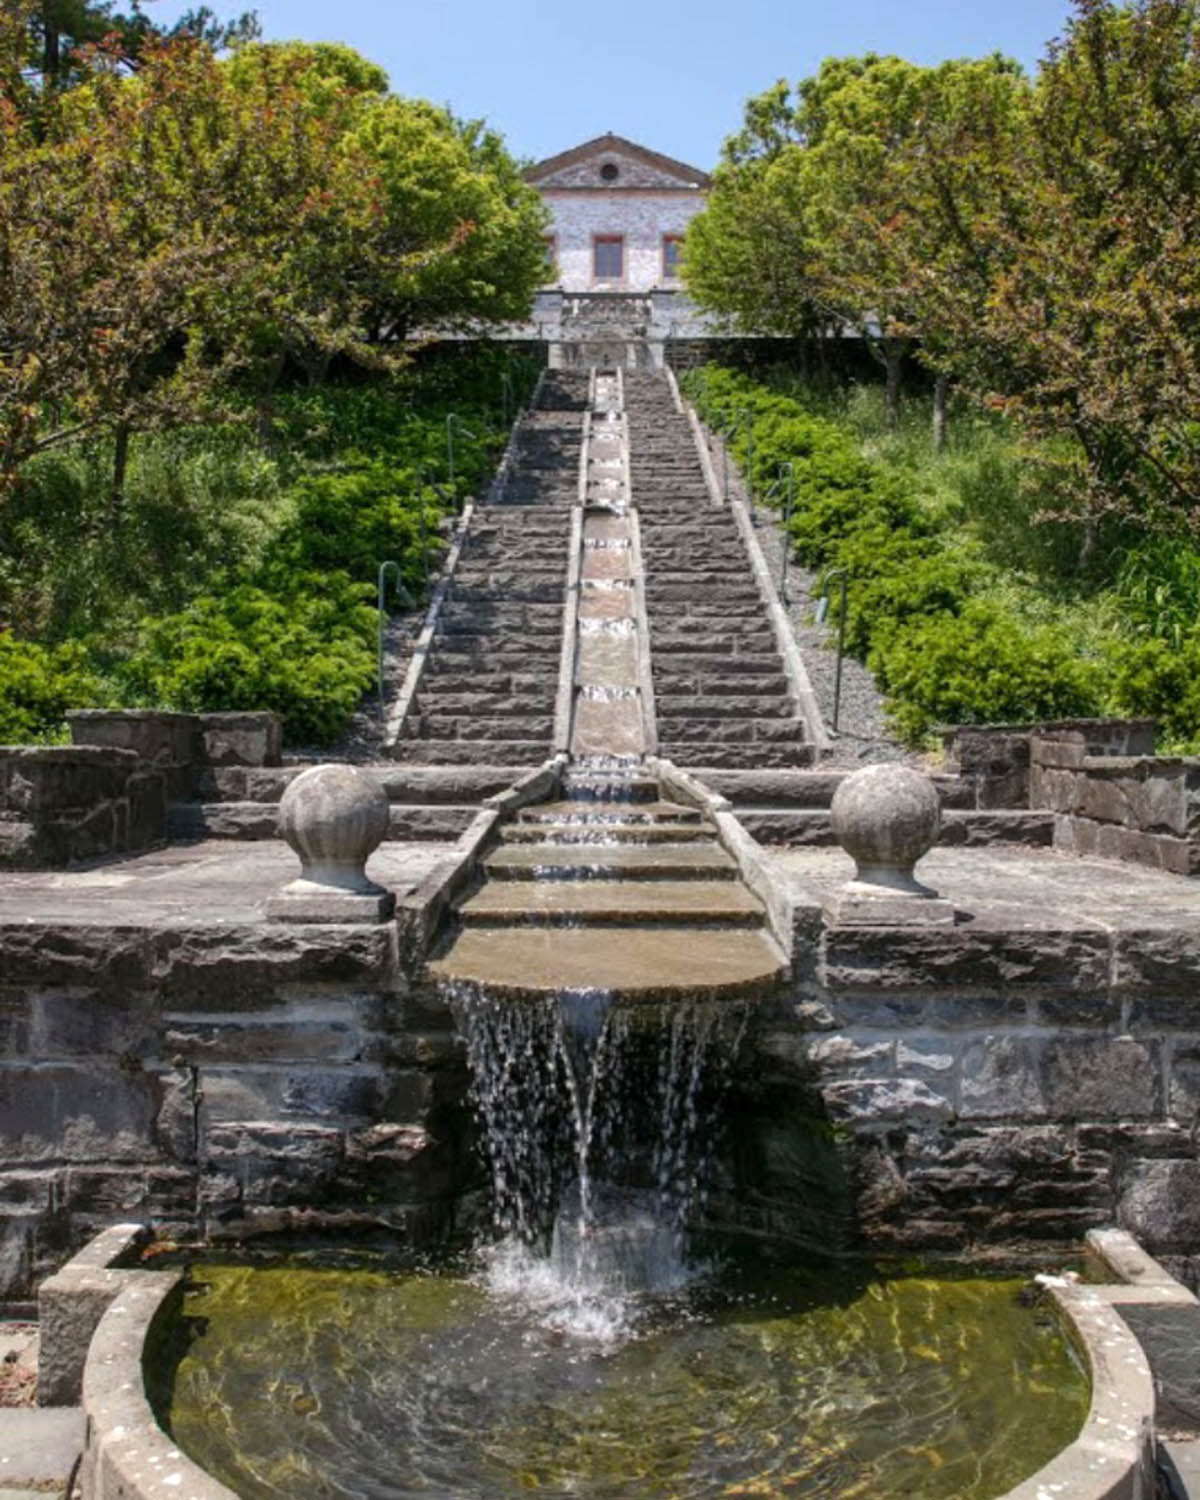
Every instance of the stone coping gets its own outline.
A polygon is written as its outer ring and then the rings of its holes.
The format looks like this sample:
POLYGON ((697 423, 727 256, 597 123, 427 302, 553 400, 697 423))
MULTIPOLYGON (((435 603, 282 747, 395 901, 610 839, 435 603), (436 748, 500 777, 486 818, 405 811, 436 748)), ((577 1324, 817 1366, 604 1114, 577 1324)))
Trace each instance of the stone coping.
MULTIPOLYGON (((235 1500, 236 1495, 183 1454, 157 1423, 145 1387, 144 1368, 180 1310, 184 1282, 181 1272, 131 1271, 100 1322, 92 1339, 83 1378, 83 1405, 87 1423, 87 1443, 80 1475, 82 1500, 235 1500)), ((997 1500, 1150 1500, 1154 1493, 1154 1385, 1146 1356, 1112 1303, 1124 1288, 1084 1285, 1046 1277, 1047 1291, 1088 1367, 1092 1383, 1091 1405, 1078 1437, 1044 1467, 997 1500)))

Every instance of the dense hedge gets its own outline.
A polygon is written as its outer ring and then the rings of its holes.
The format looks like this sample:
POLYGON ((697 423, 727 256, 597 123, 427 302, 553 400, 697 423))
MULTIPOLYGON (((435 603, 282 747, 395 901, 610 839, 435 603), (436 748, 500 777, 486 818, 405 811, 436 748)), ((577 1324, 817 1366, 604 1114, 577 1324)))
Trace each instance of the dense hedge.
MULTIPOLYGON (((849 575, 846 632, 849 649, 870 665, 883 689, 897 733, 917 744, 939 723, 1017 721, 1102 712, 1119 701, 1139 713, 1156 690, 1137 680, 1137 662, 1147 674, 1164 664, 1155 656, 1131 654, 1123 678, 1124 694, 1110 695, 1111 665, 1045 608, 1014 608, 1010 578, 977 536, 928 509, 906 486, 904 474, 865 454, 856 435, 785 395, 730 369, 710 364, 684 376, 685 389, 707 421, 749 412, 753 433, 753 477, 756 493, 765 494, 786 461, 794 464, 795 481, 790 536, 796 557, 819 572, 845 567, 849 575)), ((739 424, 732 450, 744 470, 749 452, 744 421, 739 424)))
POLYGON ((375 582, 379 562, 395 559, 410 597, 420 601, 425 581, 422 534, 435 568, 452 514, 491 472, 507 434, 500 380, 506 373, 516 398, 529 394, 538 363, 485 347, 430 359, 404 375, 364 385, 331 383, 278 395, 265 441, 243 428, 148 435, 135 443, 125 510, 116 526, 106 524, 105 464, 86 450, 36 466, 0 527, 0 554, 15 560, 8 576, 0 572, 0 608, 18 628, 0 634, 0 738, 27 741, 60 737, 65 709, 102 703, 197 710, 274 709, 283 716, 287 743, 325 745, 336 739, 373 680, 376 635, 375 582), (456 413, 454 485, 448 483, 446 416, 456 413))

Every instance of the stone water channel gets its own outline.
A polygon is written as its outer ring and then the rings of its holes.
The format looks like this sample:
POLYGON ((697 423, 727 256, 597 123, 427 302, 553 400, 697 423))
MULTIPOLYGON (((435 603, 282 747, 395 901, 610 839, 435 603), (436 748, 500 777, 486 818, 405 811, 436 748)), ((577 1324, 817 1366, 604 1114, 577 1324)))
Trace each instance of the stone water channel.
MULTIPOLYGON (((828 743, 742 510, 722 504, 694 425, 669 378, 626 371, 547 374, 488 495, 469 509, 389 718, 389 761, 361 769, 377 851, 341 886, 268 900, 296 869, 273 836, 279 804, 306 769, 281 763, 268 716, 78 715, 72 750, 0 752, 6 813, 29 848, 100 855, 99 826, 139 835, 81 868, 0 876, 0 1270, 8 1297, 20 1298, 92 1230, 133 1214, 172 1236, 294 1245, 350 1233, 360 1247, 464 1242, 490 1206, 499 1228, 548 1245, 561 1273, 624 1287, 678 1274, 681 1229, 762 1246, 1064 1263, 1088 1231, 1121 1221, 1191 1278, 1200 1248, 1195 1113, 1200 900, 1187 882, 1157 870, 1070 858, 1048 846, 1104 837, 1123 857, 1191 862, 1191 773, 1132 756, 1139 726, 1083 724, 962 739, 950 769, 925 785, 921 876, 937 897, 906 906, 894 889, 866 920, 829 811, 846 777, 819 764, 828 743), (480 1177, 474 1139, 548 1099, 546 1152, 491 1150, 492 1190, 480 1177), (612 1065, 630 1052, 638 1115, 658 1123, 659 1150, 622 1140, 612 1065), (1127 802, 1146 826, 1116 828, 1116 785, 1127 802), (697 1057, 720 1056, 704 1093, 697 1057), (673 1005, 678 1027, 646 1024, 673 1005), (463 1038, 476 1066, 472 1107, 463 1038)), ((137 1244, 81 1265, 83 1303, 47 1282, 45 1326, 58 1328, 43 1388, 50 1401, 76 1398, 87 1331, 119 1292, 87 1401, 109 1456, 94 1453, 87 1496, 167 1494, 151 1418, 113 1373, 140 1349, 175 1281, 123 1270, 137 1244)), ((1092 1309, 1093 1419, 1129 1432, 1057 1471, 1055 1495, 1148 1499, 1143 1399, 1104 1386, 1105 1345, 1135 1367, 1111 1296, 1092 1309)), ((1166 1320, 1142 1319, 1146 1347, 1195 1348, 1195 1300, 1176 1282, 1153 1283, 1166 1320)), ((1170 1383, 1171 1430, 1200 1432, 1200 1400, 1183 1377, 1170 1383)))

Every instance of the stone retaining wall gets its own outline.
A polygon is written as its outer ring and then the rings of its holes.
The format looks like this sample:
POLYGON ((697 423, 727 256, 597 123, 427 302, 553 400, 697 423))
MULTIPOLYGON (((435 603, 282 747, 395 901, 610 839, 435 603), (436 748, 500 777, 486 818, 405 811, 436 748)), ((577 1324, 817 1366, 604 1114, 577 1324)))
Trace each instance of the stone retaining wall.
MULTIPOLYGON (((1002 1251, 1038 1245, 1061 1257, 1088 1228, 1120 1221, 1158 1253, 1188 1258, 1200 1241, 1200 1169, 1192 1133, 1200 1106, 1200 931, 988 927, 982 922, 938 930, 819 929, 798 949, 799 981, 759 1010, 729 1106, 737 1126, 724 1140, 711 1205, 713 1223, 766 1239, 907 1253, 1002 1251)), ((148 929, 0 927, 0 1299, 22 1296, 93 1231, 118 1219, 152 1219, 166 1234, 343 1231, 363 1242, 377 1232, 420 1242, 459 1231, 478 1210, 482 1171, 473 1150, 464 1053, 445 1006, 410 980, 397 927, 212 926, 148 929)))
POLYGON ((193 797, 214 773, 224 768, 278 766, 281 752, 281 720, 271 713, 187 714, 153 710, 81 710, 67 714, 73 742, 70 746, 0 746, 0 869, 52 869, 114 854, 137 853, 167 842, 169 803, 193 797))
POLYGON ((111 854, 140 852, 165 841, 167 796, 165 774, 128 749, 73 746, 69 747, 0 747, 0 868, 19 869, 52 868, 111 854))
POLYGON ((1030 802, 1056 813, 1054 846, 1069 853, 1127 860, 1185 875, 1200 871, 1200 758, 1173 758, 1144 755, 1098 756, 1090 752, 1085 737, 1075 730, 1039 731, 1030 741, 1030 802))
POLYGON ((23 1296, 93 1232, 119 1219, 147 1218, 175 1235, 230 1223, 238 1233, 336 1223, 362 1236, 378 1228, 419 1238, 450 1226, 456 1198, 476 1184, 476 1166, 465 1154, 465 1065, 447 1013, 412 990, 403 970, 398 926, 338 927, 283 924, 235 927, 215 924, 159 928, 0 926, 0 1300, 23 1296))
POLYGON ((1193 1132, 1200 1108, 1200 1009, 1193 1000, 1200 971, 1200 935, 1194 932, 988 928, 968 924, 942 931, 824 928, 806 981, 761 1019, 754 1051, 732 1107, 738 1123, 734 1157, 713 1200, 716 1220, 771 1239, 882 1251, 971 1253, 1041 1244, 1062 1251, 1092 1227, 1121 1222, 1158 1254, 1193 1256, 1200 1241, 1200 1169, 1193 1132))

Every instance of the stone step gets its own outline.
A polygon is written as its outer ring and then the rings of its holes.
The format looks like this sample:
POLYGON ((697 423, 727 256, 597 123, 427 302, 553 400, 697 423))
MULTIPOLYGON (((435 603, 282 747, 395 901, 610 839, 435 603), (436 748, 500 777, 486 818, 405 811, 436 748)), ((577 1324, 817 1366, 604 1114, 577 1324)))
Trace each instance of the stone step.
MULTIPOLYGON (((745 694, 748 686, 746 676, 724 675, 716 673, 677 673, 655 662, 653 668, 653 680, 656 702, 665 697, 670 698, 686 697, 713 698, 720 696, 738 697, 745 694)), ((789 692, 789 681, 781 671, 773 675, 767 674, 754 675, 753 682, 756 702, 775 696, 787 696, 789 692)))
POLYGON ((436 640, 425 665, 422 682, 426 674, 472 684, 500 681, 519 682, 532 678, 542 682, 549 674, 557 685, 558 672, 557 659, 552 657, 533 664, 527 655, 499 650, 466 650, 449 642, 440 650, 436 640))
POLYGON ((788 719, 699 717, 686 714, 669 715, 660 711, 657 715, 659 738, 676 744, 687 743, 756 744, 784 744, 805 738, 803 722, 793 718, 788 719))
MULTIPOLYGON (((1017 845, 1029 847, 1052 847, 1055 817, 1051 812, 1023 809, 1010 810, 943 809, 938 844, 945 846, 985 847, 995 845, 1017 845)), ((762 843, 795 846, 830 846, 836 843, 828 810, 819 808, 788 808, 746 807, 737 809, 738 820, 762 843)))
POLYGON ((742 884, 729 880, 696 880, 637 881, 621 880, 541 880, 489 882, 457 908, 461 919, 467 927, 495 927, 525 924, 545 925, 628 926, 639 924, 673 923, 685 928, 693 924, 709 927, 743 928, 760 926, 764 917, 762 905, 742 884))
POLYGON ((698 809, 660 800, 642 802, 620 801, 572 800, 536 804, 521 809, 517 814, 520 824, 542 824, 602 827, 607 824, 629 825, 633 823, 650 824, 659 819, 666 819, 677 826, 683 823, 698 825, 702 824, 702 815, 698 809))
POLYGON ((681 720, 772 719, 796 719, 795 706, 785 694, 771 695, 763 692, 751 697, 728 695, 703 696, 672 691, 659 686, 655 681, 655 700, 657 716, 660 724, 681 720))
POLYGON ((452 634, 440 637, 435 634, 432 645, 431 658, 440 657, 451 664, 455 671, 478 664, 487 670, 519 670, 523 665, 527 671, 537 659, 543 669, 556 672, 560 648, 558 640, 553 637, 501 637, 495 641, 485 635, 452 634))
MULTIPOLYGON (((173 841, 212 839, 262 840, 278 838, 278 804, 269 802, 191 802, 171 804, 168 810, 168 838, 173 841)), ((478 804, 410 805, 392 802, 386 841, 456 840, 467 828, 479 810, 478 804)))
POLYGON ((423 716, 444 715, 459 716, 477 714, 490 718, 525 715, 531 712, 553 712, 555 695, 552 684, 538 685, 535 689, 515 694, 504 694, 485 691, 469 692, 440 690, 432 684, 420 688, 414 701, 416 711, 423 716))
POLYGON ((484 871, 493 879, 516 880, 550 879, 581 880, 610 878, 631 880, 736 878, 737 863, 718 845, 667 845, 643 847, 626 846, 607 848, 595 846, 500 846, 483 858, 484 871))
POLYGON ((685 843, 712 839, 712 830, 700 821, 693 823, 649 819, 639 821, 609 821, 583 820, 564 822, 518 822, 506 825, 501 832, 502 842, 512 844, 558 843, 579 845, 685 843))
POLYGON ((589 809, 601 804, 647 804, 659 802, 659 789, 657 781, 652 777, 634 774, 628 775, 612 772, 583 772, 576 770, 563 777, 562 792, 565 802, 586 805, 589 809))
POLYGON ((753 995, 784 978, 788 964, 773 941, 762 931, 688 928, 665 924, 631 929, 616 943, 606 929, 525 926, 500 929, 463 928, 445 952, 427 966, 431 977, 480 984, 495 998, 518 1000, 527 996, 603 991, 610 1003, 646 1003, 658 999, 730 999, 753 995))
MULTIPOLYGON (((851 771, 845 770, 728 770, 713 766, 698 770, 697 775, 710 789, 729 800, 734 808, 809 809, 828 809, 836 789, 851 771)), ((968 810, 973 807, 974 790, 971 784, 956 775, 935 774, 932 778, 943 808, 968 810)))
MULTIPOLYGON (((552 702, 557 688, 557 674, 533 674, 508 671, 492 672, 484 670, 458 674, 451 670, 437 670, 431 658, 421 679, 419 691, 422 695, 488 694, 499 699, 528 694, 545 697, 552 702)), ((444 668, 448 665, 443 661, 440 665, 444 668)))
MULTIPOLYGON (((473 805, 510 788, 515 775, 509 767, 490 765, 459 768, 411 768, 398 766, 392 760, 359 765, 359 769, 379 781, 391 802, 421 805, 473 805)), ((299 764, 274 767, 213 767, 202 776, 197 802, 229 802, 278 803, 284 789, 305 767, 299 764)))
POLYGON ((656 680, 660 671, 676 676, 685 672, 697 674, 705 682, 738 674, 743 678, 750 677, 757 679, 768 676, 778 676, 780 672, 780 658, 777 650, 740 651, 735 655, 725 651, 702 649, 702 644, 693 640, 691 651, 680 650, 667 652, 652 661, 652 670, 656 680))
POLYGON ((554 720, 553 714, 538 715, 532 713, 521 716, 510 715, 490 718, 475 715, 429 714, 410 715, 405 726, 406 735, 411 738, 422 739, 501 741, 516 739, 544 738, 547 743, 553 734, 554 720))
MULTIPOLYGON (((776 650, 774 633, 767 627, 746 627, 739 621, 732 621, 726 630, 697 641, 697 631, 673 625, 656 628, 652 619, 650 635, 651 654, 717 657, 729 657, 742 654, 765 655, 776 650)), ((778 655, 774 664, 778 671, 778 655)))
MULTIPOLYGON (((405 735, 397 741, 392 753, 395 759, 419 764, 452 766, 457 765, 500 765, 532 769, 542 764, 549 756, 549 740, 490 741, 410 738, 405 735)), ((513 780, 520 773, 514 769, 513 780)))
POLYGON ((798 740, 793 743, 722 743, 703 741, 693 743, 669 741, 660 735, 658 753, 660 757, 690 769, 698 766, 737 769, 801 767, 812 764, 815 756, 812 745, 798 740))

